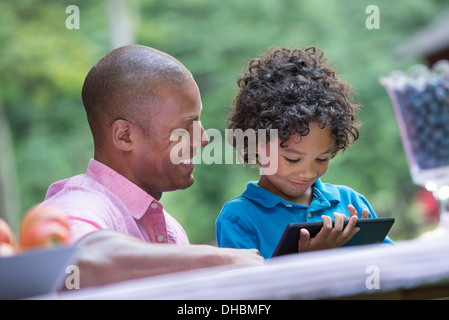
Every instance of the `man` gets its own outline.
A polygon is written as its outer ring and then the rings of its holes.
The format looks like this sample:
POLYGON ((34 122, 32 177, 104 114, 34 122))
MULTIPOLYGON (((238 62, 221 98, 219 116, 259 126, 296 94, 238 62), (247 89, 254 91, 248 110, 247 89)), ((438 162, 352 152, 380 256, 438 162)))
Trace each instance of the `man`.
POLYGON ((208 140, 200 121, 202 106, 199 90, 191 74, 179 61, 167 54, 145 46, 131 45, 115 49, 102 58, 87 74, 82 92, 83 102, 94 141, 94 158, 90 162, 86 173, 51 184, 43 204, 53 204, 64 210, 70 219, 72 242, 80 245, 79 265, 82 286, 95 285, 163 273, 226 264, 241 264, 245 265, 262 264, 263 260, 255 250, 241 250, 221 249, 209 246, 192 246, 180 224, 165 211, 159 201, 163 192, 187 188, 193 184, 193 158, 198 148, 206 145, 208 140), (173 133, 182 129, 190 133, 189 145, 183 147, 190 152, 178 153, 184 157, 178 164, 173 163, 170 156, 173 146, 181 142, 173 138, 173 133), (202 134, 198 140, 192 132, 199 129, 202 134))

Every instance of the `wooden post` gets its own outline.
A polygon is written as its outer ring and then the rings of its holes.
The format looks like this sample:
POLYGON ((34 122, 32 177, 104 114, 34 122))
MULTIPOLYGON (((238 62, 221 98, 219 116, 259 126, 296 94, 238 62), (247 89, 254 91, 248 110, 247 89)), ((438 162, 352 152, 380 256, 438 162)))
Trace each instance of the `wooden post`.
POLYGON ((1 100, 0 101, 0 217, 6 221, 14 231, 17 231, 18 226, 18 222, 20 218, 20 201, 18 180, 13 145, 9 124, 1 100))
POLYGON ((135 15, 132 11, 129 4, 129 0, 106 0, 105 3, 110 25, 110 31, 111 45, 112 49, 125 45, 134 44, 134 38, 135 30, 134 22, 136 19, 135 15))

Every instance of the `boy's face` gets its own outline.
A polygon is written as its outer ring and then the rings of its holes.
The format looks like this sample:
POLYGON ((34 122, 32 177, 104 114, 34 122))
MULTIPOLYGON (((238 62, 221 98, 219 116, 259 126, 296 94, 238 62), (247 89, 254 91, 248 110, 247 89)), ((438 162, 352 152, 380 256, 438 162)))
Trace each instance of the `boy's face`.
MULTIPOLYGON (((327 172, 329 163, 334 147, 334 140, 331 136, 330 131, 326 128, 322 129, 315 123, 309 123, 310 131, 308 135, 303 137, 296 134, 291 135, 289 139, 283 144, 285 147, 279 147, 278 152, 278 169, 276 173, 272 175, 262 175, 259 181, 260 186, 280 196, 286 200, 308 206, 311 201, 313 184, 322 176, 327 172)), ((281 141, 279 139, 279 146, 281 141)))

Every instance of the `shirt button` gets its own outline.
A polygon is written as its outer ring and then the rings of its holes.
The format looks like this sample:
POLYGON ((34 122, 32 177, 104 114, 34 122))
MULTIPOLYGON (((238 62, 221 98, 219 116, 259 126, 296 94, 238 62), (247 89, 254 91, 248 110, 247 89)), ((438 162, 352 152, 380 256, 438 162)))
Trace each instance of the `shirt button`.
POLYGON ((158 208, 158 204, 153 202, 150 206, 152 209, 157 209, 158 208))
POLYGON ((163 242, 164 240, 164 236, 163 235, 159 235, 157 238, 158 243, 159 242, 163 242))
POLYGON ((312 217, 312 213, 310 211, 308 214, 309 219, 310 218, 312 217))

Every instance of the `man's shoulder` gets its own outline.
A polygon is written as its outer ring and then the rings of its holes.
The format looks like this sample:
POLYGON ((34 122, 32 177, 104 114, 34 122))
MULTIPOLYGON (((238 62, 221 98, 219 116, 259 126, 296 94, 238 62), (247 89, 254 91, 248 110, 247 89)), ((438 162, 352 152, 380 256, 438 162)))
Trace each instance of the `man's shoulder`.
POLYGON ((118 213, 124 210, 120 202, 116 201, 113 194, 99 183, 86 175, 82 174, 52 183, 42 204, 49 204, 57 206, 72 218, 75 218, 92 221, 102 226, 109 226, 113 224, 115 220, 120 219, 118 213))
POLYGON ((84 209, 91 208, 99 208, 107 206, 111 201, 110 191, 90 177, 84 174, 80 174, 72 177, 55 182, 49 186, 47 193, 43 202, 56 204, 64 209, 73 209, 80 208, 84 209))
POLYGON ((85 174, 81 174, 52 183, 49 187, 46 194, 45 199, 46 200, 57 195, 65 194, 70 196, 74 193, 84 192, 87 196, 93 194, 99 194, 103 193, 105 188, 100 184, 85 174))

